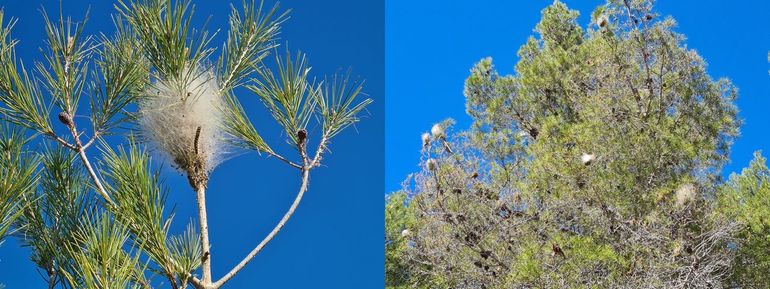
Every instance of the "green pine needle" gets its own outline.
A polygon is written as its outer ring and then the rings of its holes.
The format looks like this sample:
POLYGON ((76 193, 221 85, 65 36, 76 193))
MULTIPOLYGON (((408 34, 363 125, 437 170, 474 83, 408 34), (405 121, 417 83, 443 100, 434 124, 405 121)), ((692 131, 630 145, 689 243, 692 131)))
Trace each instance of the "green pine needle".
POLYGON ((315 108, 319 90, 309 78, 310 67, 304 54, 298 51, 294 59, 287 50, 286 56, 282 57, 276 54, 275 59, 277 69, 275 73, 264 66, 257 70, 261 79, 254 84, 246 87, 259 96, 263 103, 271 113, 273 117, 283 128, 293 144, 300 144, 296 133, 301 130, 305 130, 315 108))
POLYGON ((278 14, 278 4, 266 10, 264 6, 264 1, 260 1, 259 6, 255 8, 255 0, 248 1, 244 0, 242 15, 233 5, 229 21, 230 25, 227 41, 222 50, 223 52, 218 62, 220 81, 222 91, 227 92, 241 85, 243 81, 264 58, 277 46, 275 42, 280 31, 280 24, 286 20, 289 11, 278 14))

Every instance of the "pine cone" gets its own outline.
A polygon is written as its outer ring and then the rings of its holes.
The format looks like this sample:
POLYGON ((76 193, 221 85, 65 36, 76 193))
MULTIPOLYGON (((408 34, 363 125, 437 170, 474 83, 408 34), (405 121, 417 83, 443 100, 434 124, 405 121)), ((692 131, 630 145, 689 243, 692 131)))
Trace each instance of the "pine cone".
POLYGON ((70 128, 74 125, 72 118, 72 116, 66 112, 63 111, 58 114, 58 118, 61 123, 70 128))
POLYGON ((307 131, 303 129, 298 131, 297 130, 297 134, 298 140, 300 144, 304 144, 307 137, 307 131))

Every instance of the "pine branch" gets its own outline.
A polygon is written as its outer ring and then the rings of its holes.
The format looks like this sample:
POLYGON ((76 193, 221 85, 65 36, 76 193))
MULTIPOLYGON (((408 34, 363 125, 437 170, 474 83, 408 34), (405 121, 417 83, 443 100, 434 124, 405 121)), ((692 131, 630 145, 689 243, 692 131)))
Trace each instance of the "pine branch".
POLYGON ((242 82, 265 57, 269 54, 270 50, 276 47, 275 41, 280 31, 280 26, 287 18, 289 11, 278 14, 278 4, 272 5, 274 6, 265 12, 264 1, 260 1, 259 6, 255 8, 255 0, 243 0, 243 15, 233 6, 231 10, 229 22, 230 27, 227 42, 222 49, 223 53, 218 62, 221 92, 229 92, 234 88, 240 86, 242 82))
POLYGON ((37 185, 39 180, 39 176, 37 170, 39 162, 39 158, 29 152, 26 147, 28 140, 19 130, 14 130, 7 126, 2 126, 0 129, 0 198, 4 201, 0 203, 0 242, 2 242, 6 236, 14 231, 13 226, 29 206, 29 203, 25 201, 26 196, 32 192, 37 185))
POLYGON ((48 51, 43 51, 45 62, 37 62, 36 67, 46 89, 52 96, 54 105, 71 116, 76 114, 78 103, 83 91, 90 58, 95 47, 91 38, 83 35, 83 31, 87 17, 82 24, 76 24, 69 18, 65 19, 60 12, 57 24, 52 23, 44 9, 42 13, 44 18, 47 37, 47 45, 48 51))
POLYGON ((121 0, 116 6, 119 13, 128 23, 132 27, 139 39, 139 43, 147 58, 157 72, 158 78, 185 85, 198 77, 195 70, 189 68, 190 64, 204 63, 214 50, 208 47, 214 36, 204 30, 197 31, 191 27, 192 17, 194 13, 194 7, 189 0, 172 1, 168 0, 130 1, 121 0))
POLYGON ((144 277, 144 268, 138 254, 132 250, 124 250, 129 237, 129 232, 126 227, 112 221, 109 214, 103 213, 92 218, 83 219, 84 224, 72 237, 83 246, 68 246, 64 248, 73 257, 74 265, 74 272, 64 272, 65 278, 72 284, 77 284, 85 288, 129 288, 133 289, 146 288, 147 282, 144 277))
POLYGON ((308 168, 304 168, 302 174, 301 185, 297 195, 291 206, 278 223, 271 231, 252 251, 225 275, 214 283, 211 288, 215 289, 221 287, 230 280, 252 260, 282 229, 288 221, 293 215, 308 188, 309 182, 309 177, 310 169, 308 168))
MULTIPOLYGON (((16 42, 10 38, 10 24, 1 29, 0 56, 0 109, 10 122, 32 129, 56 142, 61 150, 76 153, 109 213, 80 223, 97 225, 89 228, 67 225, 79 229, 77 242, 66 246, 71 263, 81 267, 56 268, 49 258, 41 258, 40 266, 48 271, 49 285, 65 279, 72 286, 92 287, 96 284, 117 284, 129 280, 126 286, 149 287, 141 274, 147 267, 131 265, 135 257, 145 254, 158 269, 151 269, 168 279, 172 288, 182 288, 189 284, 199 288, 219 288, 245 266, 281 229, 290 219, 307 190, 310 170, 317 165, 331 138, 358 121, 358 114, 372 101, 368 100, 357 103, 353 99, 361 92, 361 84, 348 85, 348 78, 325 87, 309 78, 310 68, 304 54, 276 56, 277 69, 271 70, 261 62, 276 46, 275 41, 287 13, 278 13, 278 6, 266 8, 252 0, 244 1, 242 13, 232 8, 228 38, 216 68, 205 65, 214 49, 208 48, 213 35, 192 29, 191 21, 194 8, 188 0, 136 0, 120 2, 116 7, 120 16, 114 19, 118 31, 115 37, 94 39, 83 35, 83 27, 60 15, 56 24, 44 14, 48 39, 45 62, 35 64, 39 79, 28 75, 21 64, 17 69, 14 48, 16 42), (301 185, 296 199, 274 230, 237 266, 215 283, 211 275, 211 261, 205 195, 208 176, 216 165, 222 131, 229 136, 232 144, 262 152, 302 171, 301 185), (182 116, 189 112, 199 113, 199 122, 194 121, 179 134, 160 133, 176 146, 159 146, 175 157, 173 161, 185 171, 197 196, 200 231, 197 235, 191 227, 182 235, 167 237, 171 218, 164 216, 166 190, 150 165, 150 158, 130 140, 130 147, 113 150, 105 143, 102 147, 105 165, 102 172, 93 167, 85 150, 133 117, 125 110, 131 103, 138 103, 143 134, 158 133, 159 123, 166 123, 169 106, 152 106, 164 97, 171 99, 180 98, 184 108, 177 111, 182 116), (259 134, 232 91, 245 83, 257 94, 297 149, 301 162, 297 163, 275 152, 259 134), (80 139, 83 133, 74 118, 85 89, 90 97, 91 139, 80 139), (321 139, 313 157, 308 156, 308 125, 313 118, 323 124, 321 139), (48 120, 53 106, 59 109, 58 118, 72 137, 59 137, 48 120), (44 99, 38 88, 40 84, 51 96, 50 102, 44 99), (77 252, 95 245, 106 245, 92 252, 77 252), (199 279, 191 274, 200 266, 204 275, 199 279), (117 251, 129 243, 137 250, 117 251), (117 263, 105 263, 103 257, 117 258, 117 263), (149 116, 159 116, 160 122, 147 122, 149 116), (93 269, 99 266, 107 271, 97 275, 93 269), (119 263, 135 269, 113 267, 119 263), (91 59, 95 63, 93 71, 89 72, 91 59), (158 111, 147 111, 150 106, 158 111)), ((52 198, 36 203, 37 214, 30 211, 28 222, 41 235, 51 231, 45 217, 51 211, 44 207, 52 198)), ((53 171, 66 171, 60 162, 53 171)), ((55 240, 41 239, 45 244, 56 244, 55 240)), ((52 226, 59 228, 58 218, 52 226)))
POLYGON ((287 52, 285 57, 275 56, 277 67, 276 73, 264 67, 256 70, 261 79, 254 84, 246 87, 259 96, 263 103, 267 107, 274 119, 279 123, 291 140, 292 144, 296 145, 300 143, 297 137, 298 132, 306 129, 316 107, 318 90, 309 79, 310 68, 304 54, 298 52, 296 58, 292 58, 291 54, 287 52))
POLYGON ((255 150, 259 152, 264 152, 272 155, 275 154, 269 146, 263 139, 247 116, 239 101, 232 95, 225 96, 225 106, 222 110, 224 116, 223 125, 225 132, 231 137, 227 139, 231 142, 230 143, 236 146, 255 150))
POLYGON ((141 52, 136 50, 135 44, 137 40, 130 27, 127 27, 122 19, 114 17, 113 21, 117 29, 116 35, 112 38, 101 36, 101 49, 98 53, 98 57, 96 61, 96 69, 93 74, 93 80, 90 85, 92 93, 90 100, 92 125, 94 137, 84 147, 88 147, 100 135, 108 134, 124 122, 131 120, 130 116, 124 112, 125 107, 141 98, 148 81, 149 67, 141 52))
POLYGON ((16 21, 12 19, 6 23, 4 19, 4 13, 0 11, 0 56, 0 103, 4 106, 0 106, 0 114, 3 120, 43 134, 52 134, 53 132, 49 117, 50 108, 46 107, 41 93, 22 63, 16 59, 15 46, 19 41, 11 38, 11 31, 16 21))
POLYGON ((38 191, 29 192, 25 199, 27 207, 19 221, 19 234, 22 238, 24 245, 33 248, 33 254, 32 259, 41 271, 46 272, 49 286, 54 286, 63 280, 63 271, 72 271, 72 256, 60 249, 69 246, 79 246, 71 236, 81 228, 83 218, 92 215, 95 204, 93 197, 89 192, 87 177, 78 163, 73 151, 55 144, 51 146, 45 145, 42 155, 42 168, 38 191))
POLYGON ((189 243, 190 236, 195 236, 194 232, 190 229, 181 237, 167 237, 171 219, 164 213, 168 191, 160 179, 159 172, 150 167, 152 161, 147 152, 141 149, 132 141, 128 148, 120 147, 115 151, 106 146, 103 153, 105 156, 105 176, 108 181, 107 185, 115 198, 114 204, 108 208, 113 214, 118 222, 125 225, 131 234, 131 242, 147 254, 152 261, 158 266, 171 283, 175 283, 177 277, 182 281, 186 280, 186 276, 200 265, 200 261, 190 260, 199 258, 200 247, 196 244, 189 243))

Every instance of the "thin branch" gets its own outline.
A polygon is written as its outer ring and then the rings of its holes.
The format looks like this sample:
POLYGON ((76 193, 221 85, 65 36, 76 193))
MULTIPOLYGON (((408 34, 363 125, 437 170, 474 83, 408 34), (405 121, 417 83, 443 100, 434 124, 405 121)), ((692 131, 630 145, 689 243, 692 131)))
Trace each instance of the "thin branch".
MULTIPOLYGON (((194 276, 189 272, 185 272, 184 278, 185 278, 184 282, 181 283, 186 284, 187 282, 192 283, 193 287, 199 289, 204 289, 206 288, 203 284, 201 280, 194 276)), ((172 264, 177 271, 181 268, 179 264, 176 260, 171 259, 172 264)), ((186 288, 183 284, 182 288, 186 288)))
POLYGON ((97 188, 97 192, 106 200, 108 204, 114 204, 114 201, 110 198, 93 168, 89 161, 87 156, 86 156, 84 148, 79 148, 77 151, 83 163, 95 185, 97 188))
POLYGON ((319 165, 321 159, 321 155, 326 148, 327 143, 329 139, 327 133, 325 132, 322 137, 321 141, 320 141, 314 157, 310 164, 311 168, 319 165))
POLYGON ((61 144, 65 147, 73 150, 77 150, 77 148, 76 147, 65 140, 59 137, 54 133, 52 132, 48 132, 50 133, 45 134, 54 140, 61 144))
POLYGON ((83 145, 83 148, 84 150, 91 146, 98 138, 100 133, 98 132, 99 131, 95 132, 93 136, 87 143, 83 145))
MULTIPOLYGON (((236 71, 231 71, 228 75, 226 79, 222 82, 220 92, 221 93, 230 89, 231 82, 236 75, 236 71)), ((249 51, 247 50, 243 50, 238 57, 238 59, 233 67, 237 67, 241 66, 249 51)), ((254 39, 256 35, 250 35, 247 40, 245 47, 251 47, 254 39)))
POLYGON ((77 152, 95 185, 99 194, 106 200, 108 204, 114 205, 115 203, 110 197, 92 166, 85 152, 85 146, 81 143, 80 138, 74 123, 68 124, 68 126, 73 137, 75 141, 74 150, 77 152))
POLYGON ((282 228, 291 217, 295 211, 303 197, 308 186, 310 168, 304 168, 302 174, 302 183, 297 196, 289 209, 280 221, 270 233, 237 265, 224 276, 212 285, 214 289, 219 288, 227 282, 250 262, 264 247, 268 243, 269 243, 282 228))
POLYGON ((302 166, 295 163, 272 151, 268 151, 267 153, 271 156, 272 156, 284 162, 293 167, 298 169, 302 169, 302 166))
POLYGON ((206 209, 205 190, 205 186, 201 185, 196 190, 200 231, 201 246, 203 250, 202 263, 202 270, 203 274, 201 282, 203 286, 210 285, 212 280, 211 271, 211 261, 210 246, 208 230, 208 225, 206 209))
POLYGON ((193 284, 194 287, 199 289, 203 289, 205 288, 201 280, 194 276, 188 273, 188 281, 193 284))
POLYGON ((57 283, 57 275, 54 270, 49 273, 48 285, 48 289, 54 289, 57 283))

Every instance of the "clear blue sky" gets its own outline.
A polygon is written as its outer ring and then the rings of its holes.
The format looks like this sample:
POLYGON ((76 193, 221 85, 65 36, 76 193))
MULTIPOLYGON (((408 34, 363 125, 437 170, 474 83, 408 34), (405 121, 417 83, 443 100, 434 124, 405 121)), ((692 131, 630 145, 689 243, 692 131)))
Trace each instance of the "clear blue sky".
MULTIPOLYGON (((289 42, 291 49, 300 49, 308 53, 316 76, 354 69, 353 73, 366 80, 365 91, 376 101, 369 108, 369 115, 353 129, 346 131, 331 142, 332 153, 324 157, 324 166, 314 171, 311 177, 310 188, 298 210, 283 231, 225 288, 381 288, 384 281, 383 270, 384 257, 382 242, 383 215, 384 87, 384 19, 382 1, 337 0, 326 1, 281 0, 283 8, 292 8, 291 18, 283 27, 282 39, 289 42)), ((223 275, 258 243, 272 228, 292 202, 298 187, 299 173, 278 161, 249 153, 225 162, 212 174, 208 192, 210 229, 215 279, 223 275)), ((38 10, 42 5, 51 13, 58 13, 59 1, 26 0, 22 1, 0 1, 7 15, 20 19, 13 34, 21 41, 18 51, 30 68, 31 61, 41 59, 38 49, 43 43, 42 17, 38 10)), ((19 247, 13 238, 0 246, 0 281, 10 289, 44 287, 43 282, 28 259, 28 251, 19 247)), ((179 232, 189 220, 194 219, 195 198, 185 179, 170 168, 162 172, 171 190, 169 203, 176 204, 175 231, 179 232)), ((239 91, 243 103, 263 137, 282 154, 294 156, 293 152, 256 98, 247 91, 239 91)), ((73 1, 65 1, 64 13, 79 19, 90 4, 91 17, 86 30, 91 33, 114 31, 108 14, 113 12, 112 1, 93 0, 73 1)), ((225 28, 230 2, 240 5, 240 1, 215 1, 193 0, 197 4, 196 21, 202 24, 210 15, 209 30, 225 28)), ((214 42, 218 45, 224 41, 226 31, 222 30, 214 42)))
MULTIPOLYGON (((523 1, 481 0, 473 1, 439 0, 408 1, 403 0, 388 0, 386 4, 386 152, 386 193, 401 189, 401 183, 408 174, 419 169, 420 134, 429 130, 432 124, 449 117, 458 121, 457 129, 468 129, 471 120, 465 113, 463 84, 472 65, 483 57, 493 56, 497 69, 504 74, 511 74, 517 59, 516 52, 531 34, 543 8, 551 4, 551 0, 523 1)), ((686 35, 688 46, 697 50, 709 65, 708 70, 713 78, 728 77, 739 87, 740 96, 738 103, 741 118, 746 122, 741 129, 741 135, 732 147, 732 161, 724 170, 725 175, 745 167, 751 159, 753 151, 763 149, 770 155, 770 140, 767 129, 770 124, 770 80, 767 54, 770 49, 770 1, 667 0, 657 1, 656 10, 663 15, 672 15, 679 23, 678 31, 686 35)), ((595 7, 606 2, 597 0, 562 0, 571 8, 581 11, 580 22, 584 27, 590 20, 590 15, 595 7)))

